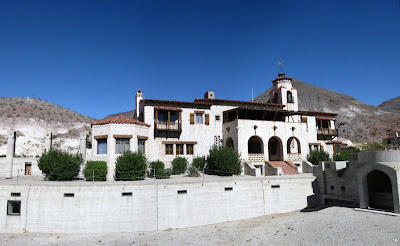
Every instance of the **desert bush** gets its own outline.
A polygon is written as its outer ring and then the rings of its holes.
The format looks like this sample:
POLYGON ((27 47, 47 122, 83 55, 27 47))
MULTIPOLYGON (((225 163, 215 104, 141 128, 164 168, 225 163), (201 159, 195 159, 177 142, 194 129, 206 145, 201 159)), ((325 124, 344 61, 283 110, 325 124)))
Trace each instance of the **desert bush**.
POLYGON ((154 170, 156 179, 165 179, 170 177, 171 173, 171 169, 166 169, 164 168, 165 166, 163 162, 159 160, 152 162, 149 164, 150 170, 149 175, 150 177, 154 177, 154 170))
POLYGON ((187 171, 187 166, 188 162, 186 158, 182 157, 175 157, 172 162, 172 172, 174 175, 177 174, 181 174, 187 171))
POLYGON ((347 149, 341 150, 341 152, 333 155, 333 161, 349 161, 350 158, 350 154, 357 153, 361 150, 359 150, 354 148, 351 148, 347 149))
POLYGON ((188 169, 188 176, 191 177, 198 177, 200 176, 200 172, 199 171, 196 167, 192 166, 191 165, 188 169))
POLYGON ((78 177, 79 171, 80 171, 80 167, 83 162, 83 157, 79 154, 70 154, 57 149, 53 149, 48 152, 44 152, 38 161, 38 166, 44 175, 46 180, 55 180, 59 181, 66 180, 71 180, 78 177))
POLYGON ((206 157, 204 156, 199 156, 194 158, 193 157, 192 166, 194 167, 201 171, 202 169, 203 171, 204 165, 205 167, 206 157))
POLYGON ((319 162, 328 161, 330 161, 331 160, 328 153, 322 150, 311 150, 307 156, 307 160, 314 164, 314 165, 318 165, 319 162))
POLYGON ((93 173, 94 175, 94 181, 104 181, 106 180, 107 170, 107 163, 104 161, 87 161, 84 171, 84 174, 86 181, 92 181, 93 179, 93 173))
POLYGON ((146 172, 147 164, 146 158, 139 152, 135 152, 127 151, 123 153, 125 154, 120 155, 116 160, 115 179, 118 180, 143 180, 145 177, 146 172))
POLYGON ((377 151, 382 150, 386 147, 381 143, 375 142, 371 142, 366 144, 365 144, 361 147, 362 151, 377 151))
POLYGON ((239 154, 232 148, 226 146, 222 146, 218 147, 214 145, 210 150, 207 159, 207 168, 211 173, 223 176, 228 175, 236 175, 242 172, 242 162, 239 154))

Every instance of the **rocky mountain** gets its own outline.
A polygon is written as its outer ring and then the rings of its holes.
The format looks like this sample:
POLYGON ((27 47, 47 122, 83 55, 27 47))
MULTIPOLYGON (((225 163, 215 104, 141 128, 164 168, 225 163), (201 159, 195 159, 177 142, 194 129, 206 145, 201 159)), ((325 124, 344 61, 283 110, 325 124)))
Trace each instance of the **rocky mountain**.
POLYGON ((383 110, 386 111, 395 113, 400 114, 400 96, 386 101, 379 105, 378 107, 383 110))
POLYGON ((44 138, 47 133, 53 132, 53 146, 60 149, 76 152, 79 148, 79 137, 82 132, 86 131, 90 131, 90 125, 95 119, 85 116, 67 109, 39 99, 29 98, 8 98, 2 97, 0 100, 0 156, 6 154, 7 133, 11 128, 17 132, 16 151, 16 156, 40 156, 44 149, 44 138))
POLYGON ((134 118, 135 114, 136 114, 136 110, 132 110, 130 111, 124 112, 108 115, 103 119, 105 119, 112 118, 118 116, 122 114, 122 116, 130 118, 134 118))
MULTIPOLYGON (((369 105, 361 102, 350 96, 309 84, 293 78, 292 84, 298 90, 299 106, 300 110, 320 111, 338 113, 337 121, 337 125, 339 132, 339 136, 360 143, 372 141, 381 141, 383 137, 386 137, 389 132, 400 129, 400 114, 390 113, 386 108, 369 105)), ((269 92, 272 87, 254 99, 255 101, 266 102, 269 100, 269 92)), ((392 102, 388 105, 395 105, 392 102)))

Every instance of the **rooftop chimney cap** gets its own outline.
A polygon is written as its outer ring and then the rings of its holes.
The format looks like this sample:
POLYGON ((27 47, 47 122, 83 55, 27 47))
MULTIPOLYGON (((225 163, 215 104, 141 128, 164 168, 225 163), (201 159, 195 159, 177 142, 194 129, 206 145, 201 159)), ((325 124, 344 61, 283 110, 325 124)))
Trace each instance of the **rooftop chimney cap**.
POLYGON ((281 72, 278 74, 279 79, 280 78, 281 78, 285 77, 285 73, 281 72))
POLYGON ((214 91, 207 91, 204 95, 204 99, 215 99, 215 95, 214 91))

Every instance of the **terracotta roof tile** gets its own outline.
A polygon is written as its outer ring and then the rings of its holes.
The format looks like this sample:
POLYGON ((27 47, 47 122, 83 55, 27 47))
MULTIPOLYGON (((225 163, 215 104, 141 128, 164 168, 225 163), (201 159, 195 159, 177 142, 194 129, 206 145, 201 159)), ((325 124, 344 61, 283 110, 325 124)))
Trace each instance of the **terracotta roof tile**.
POLYGON ((196 98, 195 101, 196 103, 201 102, 209 102, 210 104, 219 103, 225 103, 240 104, 253 105, 264 106, 268 106, 279 107, 281 108, 285 105, 273 103, 254 102, 246 101, 230 100, 226 99, 200 99, 196 98))
POLYGON ((286 175, 301 174, 294 168, 296 167, 292 162, 288 161, 269 161, 267 162, 271 167, 275 168, 280 167, 282 168, 282 172, 286 175))
POLYGON ((150 125, 140 121, 122 116, 122 114, 113 118, 105 119, 93 122, 91 125, 98 125, 115 124, 133 124, 145 126, 150 127, 150 125))

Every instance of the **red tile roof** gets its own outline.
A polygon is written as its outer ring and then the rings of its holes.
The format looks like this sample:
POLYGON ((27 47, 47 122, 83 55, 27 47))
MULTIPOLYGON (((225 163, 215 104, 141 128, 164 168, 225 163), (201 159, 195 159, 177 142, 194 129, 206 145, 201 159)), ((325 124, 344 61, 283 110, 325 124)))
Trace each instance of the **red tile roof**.
POLYGON ((158 106, 157 106, 153 108, 156 108, 154 109, 161 110, 172 111, 176 111, 181 112, 182 110, 181 108, 175 107, 158 106))
POLYGON ((98 125, 115 124, 133 124, 145 126, 150 127, 150 125, 140 121, 122 116, 122 114, 119 116, 107 119, 105 119, 93 122, 91 125, 98 125))
POLYGON ((281 167, 284 174, 286 175, 301 174, 294 168, 297 166, 292 163, 293 162, 287 161, 268 161, 267 163, 272 167, 274 168, 281 167))
POLYGON ((256 102, 246 101, 231 100, 225 99, 200 99, 196 98, 195 100, 196 104, 198 102, 209 102, 210 104, 219 103, 223 103, 242 104, 251 105, 264 106, 269 106, 283 108, 284 105, 281 104, 271 103, 256 102))

